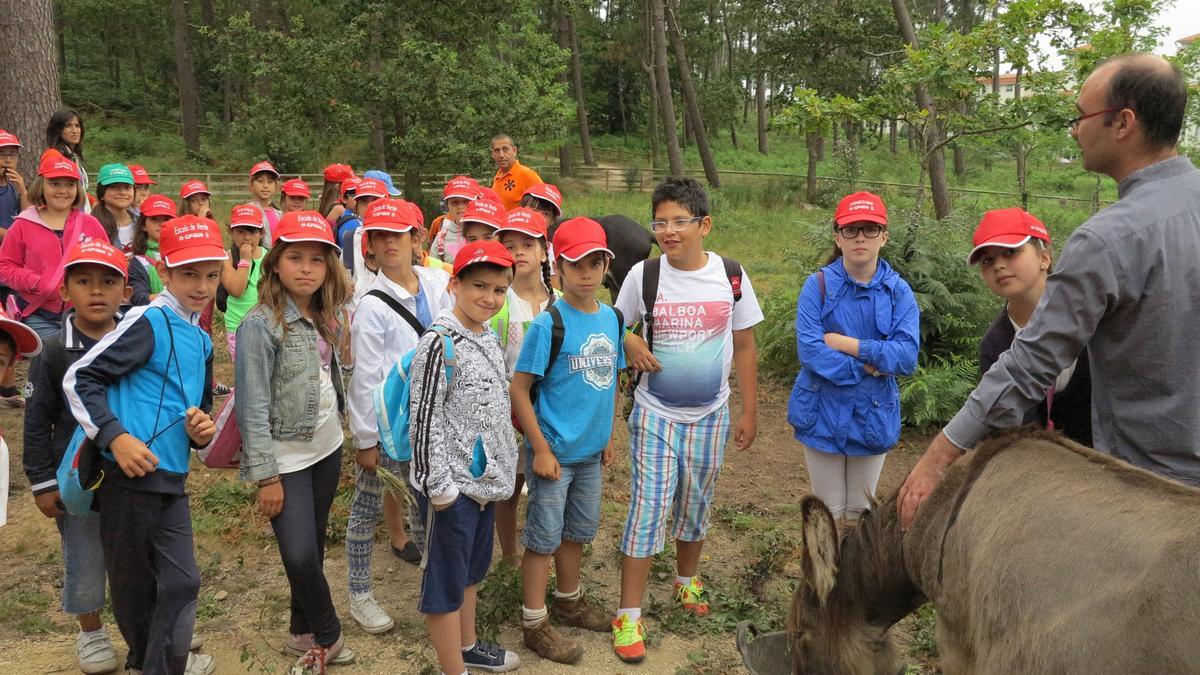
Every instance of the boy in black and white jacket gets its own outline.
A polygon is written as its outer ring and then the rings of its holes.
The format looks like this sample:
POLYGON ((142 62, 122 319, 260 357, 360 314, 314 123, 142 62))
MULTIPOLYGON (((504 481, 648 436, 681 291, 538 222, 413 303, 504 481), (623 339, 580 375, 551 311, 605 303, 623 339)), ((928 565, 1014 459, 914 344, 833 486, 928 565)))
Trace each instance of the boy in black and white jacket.
POLYGON ((456 301, 453 309, 439 314, 433 323, 451 336, 456 363, 451 381, 447 381, 443 336, 437 331, 426 332, 419 342, 411 366, 410 439, 413 450, 410 480, 418 492, 418 504, 428 526, 419 609, 425 616, 442 672, 458 674, 470 669, 504 672, 519 667, 519 657, 497 645, 477 640, 474 625, 477 586, 485 577, 492 558, 495 503, 512 496, 517 449, 512 427, 504 357, 498 339, 487 323, 500 310, 512 279, 513 258, 499 241, 481 241, 466 245, 456 254, 450 290, 456 301))

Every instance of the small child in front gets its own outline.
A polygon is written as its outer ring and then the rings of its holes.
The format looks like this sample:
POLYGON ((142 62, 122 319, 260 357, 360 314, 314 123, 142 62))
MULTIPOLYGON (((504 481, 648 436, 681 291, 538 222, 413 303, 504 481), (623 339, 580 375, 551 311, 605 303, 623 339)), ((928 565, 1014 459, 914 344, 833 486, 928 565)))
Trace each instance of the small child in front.
POLYGON ((210 655, 189 654, 200 580, 193 549, 193 538, 186 485, 191 449, 206 446, 217 430, 207 411, 211 408, 212 346, 209 336, 198 326, 201 311, 214 299, 226 253, 217 223, 205 218, 185 216, 166 222, 160 236, 161 261, 156 262, 165 290, 148 305, 132 308, 119 325, 67 371, 63 386, 69 404, 84 432, 100 448, 104 475, 96 494, 100 512, 100 532, 115 618, 129 650, 125 667, 150 675, 209 674, 216 668, 210 655))
POLYGON ((579 580, 584 546, 594 539, 599 525, 602 489, 601 470, 613 463, 612 436, 616 418, 619 371, 624 368, 622 344, 623 321, 612 308, 595 300, 613 256, 600 223, 587 218, 573 218, 560 225, 553 239, 563 290, 562 300, 533 320, 523 341, 510 389, 515 413, 527 440, 528 508, 524 532, 523 581, 523 628, 525 645, 545 659, 561 663, 575 663, 584 655, 582 646, 557 631, 548 621, 551 613, 557 623, 598 631, 609 630, 611 616, 585 598, 579 580), (545 601, 552 556, 558 577, 552 608, 548 613, 545 601), (555 316, 561 317, 562 340, 559 354, 552 354, 555 316), (531 402, 531 388, 537 383, 541 395, 531 402))
POLYGON ((425 617, 442 673, 460 675, 469 668, 501 673, 519 667, 519 656, 496 645, 477 639, 475 624, 476 590, 490 566, 493 546, 495 502, 509 498, 513 488, 517 450, 513 433, 503 353, 488 323, 503 304, 512 278, 513 257, 494 239, 463 246, 456 255, 449 289, 456 304, 435 317, 434 325, 452 337, 456 364, 451 382, 447 382, 443 337, 437 330, 425 332, 418 343, 411 367, 410 441, 413 449, 410 475, 427 533, 419 609, 425 617))

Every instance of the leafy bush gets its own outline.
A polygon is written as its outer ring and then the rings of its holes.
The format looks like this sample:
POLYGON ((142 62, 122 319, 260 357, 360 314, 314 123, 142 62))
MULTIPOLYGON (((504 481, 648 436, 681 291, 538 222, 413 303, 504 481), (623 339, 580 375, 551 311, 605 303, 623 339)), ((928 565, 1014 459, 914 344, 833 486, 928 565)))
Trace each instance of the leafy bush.
POLYGON ((912 376, 900 379, 900 400, 905 422, 911 426, 924 427, 941 424, 949 420, 958 410, 975 387, 978 371, 978 359, 955 355, 948 358, 934 357, 927 363, 920 364, 912 376))

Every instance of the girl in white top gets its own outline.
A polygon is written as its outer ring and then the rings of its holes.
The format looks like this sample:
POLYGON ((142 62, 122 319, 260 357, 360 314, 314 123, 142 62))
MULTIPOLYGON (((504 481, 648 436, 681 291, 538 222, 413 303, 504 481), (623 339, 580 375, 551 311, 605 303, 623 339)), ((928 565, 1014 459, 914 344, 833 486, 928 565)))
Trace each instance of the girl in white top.
MULTIPOLYGON (((507 373, 510 378, 520 352, 525 333, 535 316, 548 307, 554 297, 548 251, 546 220, 542 214, 530 208, 519 207, 507 212, 504 226, 497 230, 496 236, 512 255, 515 260, 513 281, 508 291, 505 307, 497 315, 501 323, 492 326, 498 332, 507 331, 500 337, 507 373)), ((502 551, 502 558, 514 563, 521 557, 517 548, 516 520, 518 508, 524 482, 525 452, 519 452, 518 457, 516 481, 512 497, 496 504, 496 528, 502 551)))

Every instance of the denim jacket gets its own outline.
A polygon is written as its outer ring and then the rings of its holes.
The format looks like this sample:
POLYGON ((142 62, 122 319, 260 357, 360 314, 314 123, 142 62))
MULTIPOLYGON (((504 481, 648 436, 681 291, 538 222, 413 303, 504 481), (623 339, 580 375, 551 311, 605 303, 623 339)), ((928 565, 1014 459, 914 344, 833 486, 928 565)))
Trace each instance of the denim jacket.
MULTIPOLYGON (((249 311, 237 329, 235 410, 243 441, 243 457, 239 468, 242 480, 255 481, 278 474, 272 440, 312 440, 319 414, 321 367, 317 345, 319 334, 311 322, 302 316, 290 297, 283 316, 288 328, 286 335, 269 308, 260 304, 249 311)), ((339 412, 344 412, 345 400, 337 358, 338 349, 333 345, 332 379, 339 412)))

